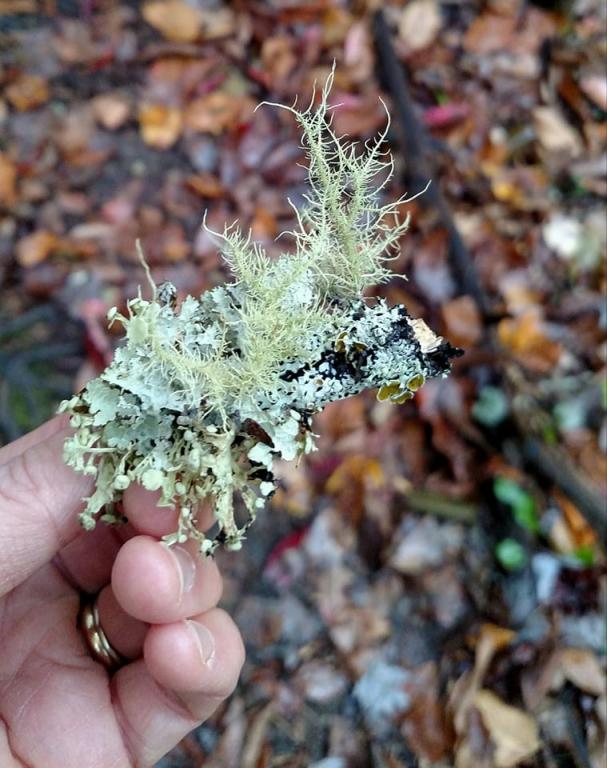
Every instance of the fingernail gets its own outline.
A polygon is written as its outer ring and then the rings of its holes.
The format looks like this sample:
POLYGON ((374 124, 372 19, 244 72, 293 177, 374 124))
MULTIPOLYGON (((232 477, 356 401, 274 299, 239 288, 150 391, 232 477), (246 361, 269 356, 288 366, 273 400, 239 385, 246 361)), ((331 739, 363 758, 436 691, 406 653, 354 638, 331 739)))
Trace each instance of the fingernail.
POLYGON ((189 592, 193 586, 196 574, 196 564, 193 558, 187 550, 182 547, 176 546, 166 547, 175 560, 180 581, 180 595, 189 592))
POLYGON ((186 620, 186 624, 190 627, 196 640, 200 653, 203 664, 207 665, 211 661, 215 654, 215 641, 211 632, 203 625, 197 622, 190 620, 186 620))

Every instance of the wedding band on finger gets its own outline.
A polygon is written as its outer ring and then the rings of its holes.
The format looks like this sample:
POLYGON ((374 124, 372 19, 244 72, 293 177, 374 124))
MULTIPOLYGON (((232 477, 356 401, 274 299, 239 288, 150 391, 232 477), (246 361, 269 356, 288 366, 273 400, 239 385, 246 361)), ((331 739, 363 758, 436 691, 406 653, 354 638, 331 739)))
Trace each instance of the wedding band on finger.
POLYGON ((85 639, 90 654, 94 660, 102 664, 109 671, 114 671, 125 664, 126 660, 113 648, 101 626, 97 602, 97 597, 96 599, 84 606, 80 616, 80 628, 85 639))

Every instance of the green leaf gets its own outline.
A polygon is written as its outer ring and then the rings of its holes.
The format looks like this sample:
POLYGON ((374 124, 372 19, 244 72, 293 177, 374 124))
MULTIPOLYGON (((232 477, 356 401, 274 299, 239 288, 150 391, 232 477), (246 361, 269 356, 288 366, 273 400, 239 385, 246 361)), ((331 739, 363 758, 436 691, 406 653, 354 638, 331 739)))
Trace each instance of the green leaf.
POLYGON ((573 554, 576 559, 584 566, 588 567, 592 567, 595 562, 595 552, 592 546, 586 545, 582 545, 575 550, 573 554))
POLYGON ((506 538, 499 542, 495 548, 495 553, 498 560, 503 568, 509 571, 521 570, 527 562, 527 555, 525 550, 520 543, 510 538, 506 538))
POLYGON ((509 411, 509 404, 508 399, 504 392, 499 388, 491 386, 486 386, 481 389, 477 400, 472 407, 471 412, 474 419, 484 425, 490 427, 494 427, 501 423, 506 417, 509 411))
POLYGON ((497 499, 504 504, 510 507, 515 520, 520 526, 533 533, 539 532, 540 528, 539 519, 537 515, 535 501, 533 497, 518 484, 508 478, 503 477, 499 477, 494 480, 493 491, 497 499))

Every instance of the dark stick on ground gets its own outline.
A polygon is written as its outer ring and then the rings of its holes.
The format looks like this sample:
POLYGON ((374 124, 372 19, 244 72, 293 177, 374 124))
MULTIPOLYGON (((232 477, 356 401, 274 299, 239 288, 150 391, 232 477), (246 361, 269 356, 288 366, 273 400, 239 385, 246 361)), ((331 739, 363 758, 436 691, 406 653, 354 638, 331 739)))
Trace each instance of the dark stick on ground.
MULTIPOLYGON (((416 116, 404 67, 397 57, 383 12, 379 9, 374 16, 375 48, 380 70, 379 75, 392 100, 399 142, 405 159, 405 186, 413 191, 423 188, 429 180, 437 178, 429 150, 429 142, 424 128, 416 116)), ((563 490, 579 508, 602 539, 607 539, 607 509, 562 451, 550 449, 528 434, 519 420, 515 420, 521 446, 521 454, 527 463, 563 490)), ((420 198, 422 205, 435 211, 449 236, 449 262, 460 293, 471 295, 485 320, 491 320, 492 314, 489 300, 481 285, 473 260, 455 225, 448 206, 436 180, 420 198)), ((485 323, 484 343, 490 350, 495 350, 495 343, 485 323)))
POLYGON ((420 199, 421 204, 437 213, 440 223, 447 231, 449 238, 449 260, 460 291, 473 297, 483 316, 491 314, 489 301, 481 285, 470 255, 454 222, 447 204, 441 191, 429 153, 426 133, 416 117, 405 72, 395 53, 390 34, 383 12, 379 10, 375 13, 374 24, 375 46, 379 64, 380 79, 390 94, 397 119, 395 124, 399 133, 399 139, 406 162, 405 174, 408 188, 414 193, 432 181, 428 189, 420 199))

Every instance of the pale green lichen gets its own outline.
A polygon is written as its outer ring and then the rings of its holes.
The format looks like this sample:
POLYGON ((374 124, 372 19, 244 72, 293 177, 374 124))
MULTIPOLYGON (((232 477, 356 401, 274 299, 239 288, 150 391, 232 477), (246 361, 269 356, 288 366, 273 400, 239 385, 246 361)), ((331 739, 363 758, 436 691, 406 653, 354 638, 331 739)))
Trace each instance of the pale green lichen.
POLYGON ((302 113, 289 107, 301 127, 309 162, 310 189, 305 209, 297 212, 296 251, 274 260, 234 226, 219 235, 223 255, 234 275, 234 282, 177 302, 175 287, 167 283, 154 290, 150 301, 139 297, 129 301, 126 316, 112 308, 108 320, 124 325, 126 340, 107 369, 60 409, 70 413, 74 434, 65 443, 65 459, 73 468, 96 477, 96 487, 80 517, 87 530, 99 519, 110 522, 121 519, 116 504, 131 482, 160 493, 160 505, 178 509, 178 529, 165 539, 170 543, 196 539, 202 553, 210 554, 220 544, 239 549, 246 530, 275 488, 272 465, 275 458, 292 459, 315 448, 310 417, 331 402, 377 386, 379 399, 400 403, 412 396, 427 377, 445 374, 455 350, 418 320, 411 320, 403 306, 389 307, 384 301, 363 299, 364 290, 391 277, 386 262, 408 223, 388 224, 402 201, 382 206, 378 202, 378 174, 390 175, 392 160, 382 153, 385 133, 363 151, 335 137, 327 118, 330 77, 317 108, 312 105, 302 113), (203 501, 211 501, 220 532, 212 540, 196 527, 196 513, 203 501), (241 496, 248 520, 239 525, 234 514, 234 494, 241 496))

